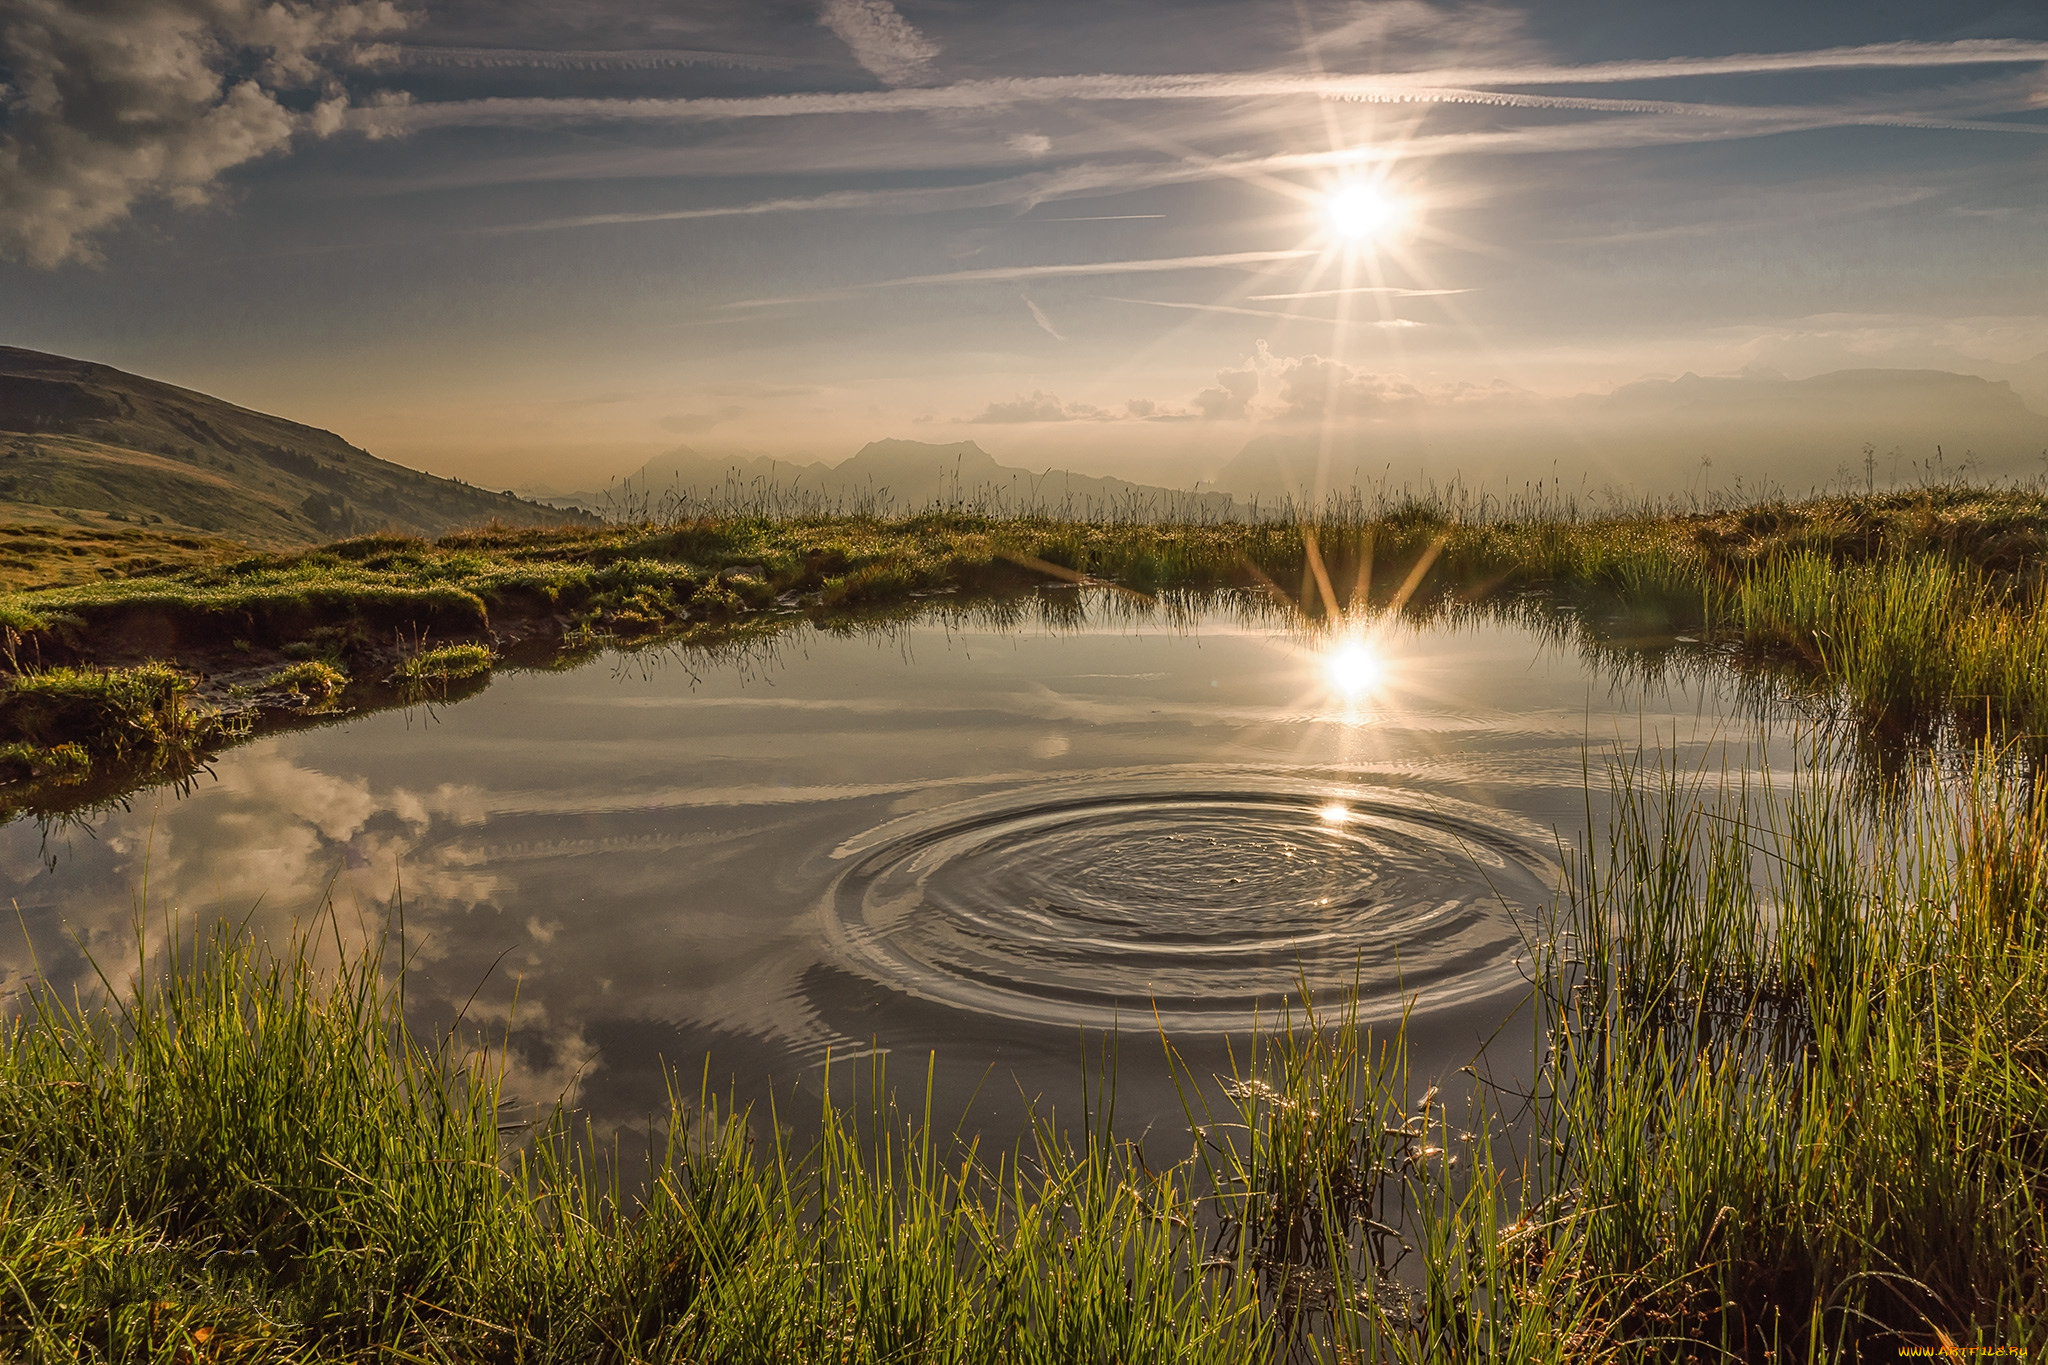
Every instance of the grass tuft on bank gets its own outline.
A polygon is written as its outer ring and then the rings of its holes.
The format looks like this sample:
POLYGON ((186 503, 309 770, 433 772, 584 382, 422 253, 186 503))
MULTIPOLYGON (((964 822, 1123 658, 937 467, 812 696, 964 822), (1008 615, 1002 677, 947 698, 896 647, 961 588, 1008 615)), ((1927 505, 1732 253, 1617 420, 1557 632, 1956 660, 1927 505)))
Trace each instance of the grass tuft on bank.
POLYGON ((450 682, 474 678, 488 673, 496 661, 496 655, 487 645, 468 643, 435 647, 407 657, 395 673, 402 682, 415 685, 433 682, 450 682))
POLYGON ((130 668, 58 667, 0 677, 0 733, 10 740, 0 751, 0 774, 63 779, 81 778, 96 765, 119 766, 146 774, 165 771, 185 756, 230 737, 233 727, 209 709, 190 704, 197 679, 167 664, 153 662, 130 668))

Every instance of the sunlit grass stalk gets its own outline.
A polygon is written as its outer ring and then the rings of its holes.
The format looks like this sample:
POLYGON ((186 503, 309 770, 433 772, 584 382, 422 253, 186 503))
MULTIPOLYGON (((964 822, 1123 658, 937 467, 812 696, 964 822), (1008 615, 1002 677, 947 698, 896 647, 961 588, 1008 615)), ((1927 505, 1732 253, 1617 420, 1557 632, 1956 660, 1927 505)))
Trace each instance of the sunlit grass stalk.
POLYGON ((1685 774, 1621 771, 1616 819, 1606 845, 1574 866, 1566 920, 1576 958, 1560 973, 1557 1104, 1545 1117, 1578 1208, 1570 1249, 1585 1277, 1606 1284, 1615 1329, 1677 1357, 1702 1338, 1751 1357, 1773 1345, 1823 1353, 1905 1337, 2039 1346, 2048 1291, 2043 1064, 2048 1058, 2042 934, 2048 827, 2041 794, 1988 755, 1965 780, 1931 778, 1887 810, 1859 801, 1834 768, 1803 771, 1789 788, 1713 794, 1685 774), (1701 818, 1742 805, 1744 818, 1701 818))

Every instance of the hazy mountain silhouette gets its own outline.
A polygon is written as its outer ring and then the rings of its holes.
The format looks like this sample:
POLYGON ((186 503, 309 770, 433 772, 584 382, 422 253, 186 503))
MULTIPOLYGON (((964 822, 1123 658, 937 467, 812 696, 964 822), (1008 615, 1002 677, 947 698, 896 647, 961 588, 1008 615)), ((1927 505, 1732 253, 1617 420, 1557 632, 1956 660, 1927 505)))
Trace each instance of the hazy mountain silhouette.
POLYGON ((2030 409, 2007 382, 1938 370, 1841 370, 1797 381, 1766 373, 1726 378, 1645 379, 1604 394, 1527 401, 1471 413, 1451 407, 1420 408, 1324 434, 1306 423, 1254 437, 1210 483, 1244 498, 1319 497, 1328 490, 1461 479, 1469 485, 1513 488, 1547 478, 1654 493, 1683 488, 1773 487, 1794 493, 1831 485, 1909 481, 1968 473, 1991 478, 2041 473, 2048 458, 2048 418, 2030 409))
POLYGON ((757 505, 777 510, 821 509, 902 513, 936 506, 1001 511, 1133 516, 1222 515, 1232 506, 1227 494, 1193 492, 1058 469, 1038 473, 1001 464, 972 441, 942 444, 890 439, 871 442, 840 464, 800 463, 767 456, 709 456, 681 446, 651 461, 612 489, 564 496, 563 502, 613 514, 662 511, 665 502, 742 508, 757 505))
POLYGON ((202 531, 257 545, 296 546, 384 528, 424 536, 482 523, 555 524, 587 518, 380 460, 329 432, 239 407, 212 397, 93 363, 0 346, 0 520, 113 520, 202 531))

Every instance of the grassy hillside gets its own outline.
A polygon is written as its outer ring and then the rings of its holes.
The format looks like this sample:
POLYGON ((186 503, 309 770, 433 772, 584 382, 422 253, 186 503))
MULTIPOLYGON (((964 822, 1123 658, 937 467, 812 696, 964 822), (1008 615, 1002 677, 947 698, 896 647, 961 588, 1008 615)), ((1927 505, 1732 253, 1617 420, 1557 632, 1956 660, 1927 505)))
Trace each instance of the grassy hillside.
POLYGON ((64 523, 106 532, 128 527, 223 537, 266 548, 289 548, 379 530, 429 535, 492 522, 524 526, 574 524, 590 518, 415 471, 376 458, 332 433, 234 406, 214 398, 100 365, 0 346, 0 522, 64 523))
POLYGON ((247 557, 249 546, 225 538, 192 533, 176 526, 140 526, 108 516, 64 516, 55 509, 31 508, 20 520, 0 524, 0 591, 9 592, 38 587, 67 586, 153 574, 173 569, 219 563, 247 557))

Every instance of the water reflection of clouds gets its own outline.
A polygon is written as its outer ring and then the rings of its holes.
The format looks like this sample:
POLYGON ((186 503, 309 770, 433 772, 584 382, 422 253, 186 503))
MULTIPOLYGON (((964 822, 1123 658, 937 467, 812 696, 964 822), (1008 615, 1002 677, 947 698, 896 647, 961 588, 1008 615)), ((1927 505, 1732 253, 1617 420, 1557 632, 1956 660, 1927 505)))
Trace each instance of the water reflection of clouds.
MULTIPOLYGON (((833 1048, 934 1046, 959 1052, 976 1072, 1039 1044, 961 1013, 887 994, 841 967, 819 935, 816 911, 839 868, 833 852, 897 821, 985 801, 1014 802, 1057 782, 1213 780, 1296 783, 1327 793, 1348 783, 1401 783, 1421 793, 1463 794, 1536 831, 1582 812, 1581 764, 1594 688, 1584 663, 1516 627, 1394 635, 1399 681, 1377 726, 1334 725, 1315 697, 1315 661, 1298 634, 1210 620, 1204 627, 970 635, 956 622, 903 628, 894 649, 820 634, 776 653, 676 668, 591 667, 560 674, 511 674, 422 733, 394 714, 260 742, 226 755, 189 798, 142 801, 75 838, 48 876, 33 826, 0 830, 0 866, 46 965, 81 986, 90 980, 67 932, 107 962, 133 961, 132 906, 147 871, 151 906, 243 918, 274 939, 336 892, 343 925, 377 926, 399 887, 417 974, 407 993, 421 1022, 442 1028, 458 1014, 508 1038, 513 1090, 536 1099, 578 1080, 590 1102, 626 1118, 661 1104, 657 1057, 694 1072, 707 1049, 731 1075, 787 1076, 833 1048)), ((1071 1081, 1071 1031, 1043 1046, 1071 1081)), ((1590 724, 1640 723, 1640 697, 1590 724)))

